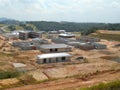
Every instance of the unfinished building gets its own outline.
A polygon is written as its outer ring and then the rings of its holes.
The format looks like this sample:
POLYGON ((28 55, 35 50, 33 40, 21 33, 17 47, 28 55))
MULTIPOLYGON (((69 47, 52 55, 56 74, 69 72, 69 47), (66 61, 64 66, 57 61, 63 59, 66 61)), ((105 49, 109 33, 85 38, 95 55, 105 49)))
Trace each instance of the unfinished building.
POLYGON ((79 48, 80 44, 80 42, 75 41, 69 42, 66 44, 72 46, 76 48, 79 48))
POLYGON ((14 42, 11 44, 15 47, 18 47, 22 50, 39 50, 40 49, 40 45, 44 44, 48 44, 48 41, 43 39, 37 38, 35 39, 34 39, 31 41, 24 41, 18 42, 14 42))
POLYGON ((40 48, 41 51, 46 53, 57 52, 68 52, 72 50, 72 47, 65 44, 50 44, 46 45, 41 45, 40 48))
POLYGON ((18 33, 14 31, 15 32, 7 33, 3 34, 4 37, 8 40, 15 40, 19 39, 19 34, 18 33))
POLYGON ((79 48, 85 50, 100 49, 106 49, 108 47, 106 45, 97 43, 81 43, 79 48))
POLYGON ((52 54, 47 54, 37 55, 37 61, 35 61, 39 64, 53 63, 62 62, 66 62, 71 60, 71 55, 67 53, 50 53, 52 54))
POLYGON ((19 32, 19 38, 23 40, 27 40, 29 38, 41 38, 42 37, 42 33, 33 31, 26 31, 22 32, 19 32))
POLYGON ((36 32, 33 31, 29 32, 29 38, 36 38, 40 37, 41 38, 42 37, 42 33, 40 32, 36 32))
POLYGON ((106 49, 107 47, 107 45, 97 43, 93 43, 95 49, 106 49))
POLYGON ((32 39, 32 41, 33 42, 38 45, 44 44, 48 44, 50 43, 46 40, 41 38, 36 38, 32 39))
POLYGON ((94 45, 93 45, 90 43, 80 43, 80 44, 79 48, 83 50, 90 50, 94 49, 94 45))
POLYGON ((69 42, 79 42, 77 41, 72 38, 66 38, 58 37, 54 37, 56 38, 52 38, 52 42, 58 43, 62 43, 67 44, 69 42))
POLYGON ((59 37, 55 37, 57 38, 52 38, 52 42, 58 43, 62 43, 67 44, 70 40, 59 37))
POLYGON ((22 50, 36 50, 37 49, 34 43, 32 42, 13 42, 13 46, 16 47, 20 48, 22 50))
POLYGON ((76 40, 84 42, 100 42, 100 39, 98 38, 91 37, 85 36, 81 36, 83 37, 76 38, 76 40))
POLYGON ((19 32, 19 39, 26 40, 29 38, 29 32, 27 31, 23 31, 25 32, 19 32))

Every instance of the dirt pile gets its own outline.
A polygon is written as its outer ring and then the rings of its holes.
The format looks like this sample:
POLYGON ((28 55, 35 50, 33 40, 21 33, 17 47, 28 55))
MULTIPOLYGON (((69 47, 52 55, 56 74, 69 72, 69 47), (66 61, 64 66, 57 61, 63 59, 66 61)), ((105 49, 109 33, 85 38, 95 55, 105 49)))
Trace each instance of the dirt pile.
POLYGON ((39 71, 30 72, 30 76, 31 74, 33 78, 37 81, 43 81, 48 79, 48 78, 44 73, 39 70, 39 71))
POLYGON ((13 79, 8 79, 0 80, 0 85, 5 86, 6 85, 10 85, 14 84, 19 83, 19 80, 15 78, 11 78, 13 79))

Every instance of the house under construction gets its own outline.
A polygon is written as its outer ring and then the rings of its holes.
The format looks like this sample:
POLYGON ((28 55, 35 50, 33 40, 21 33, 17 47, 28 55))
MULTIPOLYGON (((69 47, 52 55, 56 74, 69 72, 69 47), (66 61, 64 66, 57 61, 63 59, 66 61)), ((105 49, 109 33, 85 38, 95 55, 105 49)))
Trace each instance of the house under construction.
POLYGON ((19 32, 19 38, 23 40, 27 40, 29 38, 42 38, 42 33, 33 31, 25 31, 23 32, 19 32))
POLYGON ((51 53, 55 52, 53 53, 58 52, 68 52, 72 50, 72 47, 68 45, 64 44, 49 44, 45 45, 41 45, 40 48, 41 51, 46 53, 50 53, 53 52, 51 53))
POLYGON ((40 50, 40 45, 44 44, 48 44, 49 42, 46 40, 40 38, 36 38, 31 41, 26 41, 14 42, 11 44, 15 47, 17 47, 21 49, 22 50, 40 50))
POLYGON ((53 63, 62 62, 67 62, 71 60, 71 55, 67 53, 52 53, 48 54, 45 54, 37 55, 37 61, 35 61, 39 64, 53 63))
POLYGON ((76 40, 80 41, 81 43, 81 41, 84 42, 100 42, 100 39, 98 38, 91 37, 85 36, 81 36, 83 37, 76 37, 76 40))

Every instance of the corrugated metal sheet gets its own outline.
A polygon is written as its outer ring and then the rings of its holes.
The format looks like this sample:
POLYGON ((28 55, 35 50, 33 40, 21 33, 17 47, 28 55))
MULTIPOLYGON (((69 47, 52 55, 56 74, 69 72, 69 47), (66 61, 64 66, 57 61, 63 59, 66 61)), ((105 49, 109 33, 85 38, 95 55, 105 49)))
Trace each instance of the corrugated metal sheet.
POLYGON ((60 36, 63 37, 61 36, 66 37, 74 37, 76 35, 72 34, 62 33, 64 34, 59 34, 59 36, 60 36))
POLYGON ((50 58, 63 57, 70 57, 71 55, 67 53, 49 53, 51 54, 46 54, 38 55, 37 58, 39 59, 50 58))
POLYGON ((47 45, 41 45, 40 48, 46 49, 59 48, 65 48, 70 47, 68 45, 64 44, 49 44, 47 45))

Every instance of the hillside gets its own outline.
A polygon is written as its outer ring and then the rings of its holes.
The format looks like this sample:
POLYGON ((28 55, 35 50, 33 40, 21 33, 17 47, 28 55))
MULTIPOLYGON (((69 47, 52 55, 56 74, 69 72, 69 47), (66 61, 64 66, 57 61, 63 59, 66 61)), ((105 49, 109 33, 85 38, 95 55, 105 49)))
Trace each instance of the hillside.
POLYGON ((30 21, 32 22, 27 22, 27 23, 35 25, 38 30, 48 31, 55 30, 61 30, 61 29, 71 32, 77 31, 78 32, 83 32, 81 33, 86 35, 91 33, 99 29, 108 30, 120 30, 120 23, 116 24, 112 24, 108 23, 109 24, 103 23, 82 23, 68 22, 54 22, 40 21, 30 21))
POLYGON ((8 31, 12 31, 20 29, 35 30, 41 31, 39 30, 45 31, 60 30, 65 30, 69 32, 80 32, 84 35, 87 35, 96 31, 97 30, 111 30, 113 31, 120 30, 120 23, 83 23, 67 22, 54 22, 50 21, 52 22, 48 21, 22 21, 10 19, 4 18, 0 18, 0 24, 4 24, 9 26, 6 28, 4 28, 8 31))
POLYGON ((7 24, 0 24, 0 27, 3 31, 8 32, 16 30, 31 30, 36 31, 37 29, 34 25, 30 24, 21 24, 17 25, 15 24, 11 25, 7 24))
POLYGON ((35 26, 31 24, 21 24, 17 25, 9 25, 4 29, 7 31, 22 30, 37 30, 35 26))
POLYGON ((4 18, 0 18, 0 24, 5 24, 9 25, 20 24, 24 23, 24 22, 17 20, 12 19, 3 17, 4 18))
POLYGON ((0 17, 0 22, 5 21, 10 19, 3 17, 1 19, 0 17))

